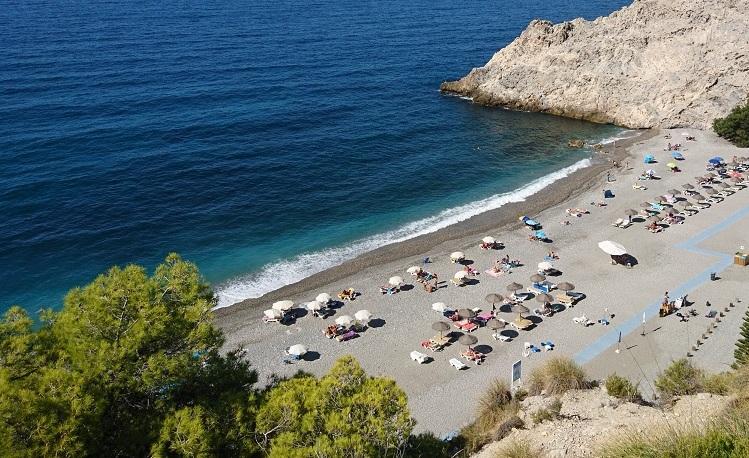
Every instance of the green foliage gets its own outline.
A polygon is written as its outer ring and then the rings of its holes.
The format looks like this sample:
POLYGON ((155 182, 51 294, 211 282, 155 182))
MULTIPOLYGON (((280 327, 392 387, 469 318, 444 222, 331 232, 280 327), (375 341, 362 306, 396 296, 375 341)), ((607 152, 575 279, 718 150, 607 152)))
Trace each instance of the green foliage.
POLYGON ((507 382, 495 379, 491 383, 485 394, 479 399, 475 422, 461 429, 459 440, 466 453, 470 454, 476 452, 489 442, 499 440, 506 436, 512 428, 520 427, 524 425, 517 415, 519 408, 519 401, 513 398, 507 382))
POLYGON ((732 367, 736 368, 745 365, 749 362, 749 310, 747 310, 743 319, 740 331, 740 336, 736 343, 736 347, 734 351, 734 355, 735 361, 732 367))
POLYGON ((327 375, 318 380, 308 375, 301 375, 281 382, 267 393, 256 419, 259 443, 271 457, 349 456, 395 456, 405 449, 413 424, 408 412, 406 395, 391 379, 368 377, 353 357, 344 357, 337 362, 327 375))
POLYGON ((740 147, 749 147, 749 103, 743 106, 740 105, 734 108, 729 115, 724 118, 718 118, 713 121, 713 128, 716 134, 730 141, 740 147))
POLYGON ((501 448, 494 456, 496 458, 540 458, 543 456, 540 451, 527 442, 522 442, 515 440, 501 448))
POLYGON ((704 372, 696 367, 689 361, 685 357, 673 362, 655 381, 656 388, 661 396, 667 399, 671 399, 675 396, 689 395, 698 393, 701 389, 704 376, 704 372))
POLYGON ((423 433, 416 435, 412 435, 409 439, 407 447, 404 454, 405 458, 449 458, 454 455, 450 452, 450 444, 438 438, 431 433, 423 433))
POLYGON ((66 297, 63 309, 58 314, 46 313, 40 327, 35 330, 31 319, 19 307, 8 310, 0 326, 0 454, 22 456, 144 456, 152 452, 158 456, 203 456, 207 454, 250 455, 257 449, 252 442, 255 374, 236 352, 219 354, 224 336, 212 326, 210 310, 214 303, 213 293, 194 265, 170 254, 150 277, 142 267, 112 268, 85 287, 72 290, 66 297))
POLYGON ((685 431, 670 428, 658 430, 645 434, 631 434, 610 442, 601 451, 599 455, 603 458, 685 458, 700 457, 723 458, 741 458, 749 456, 749 424, 744 419, 736 418, 729 418, 702 431, 690 430, 685 431))
POLYGON ((616 374, 613 374, 605 379, 605 385, 607 393, 611 396, 631 402, 640 402, 642 398, 637 385, 632 384, 629 380, 616 374))
POLYGON ((731 392, 735 378, 735 374, 730 372, 725 372, 721 373, 704 375, 701 384, 701 391, 719 395, 726 395, 731 392))
POLYGON ((559 398, 555 398, 548 408, 543 408, 539 409, 531 414, 531 418, 532 418, 535 424, 539 424, 545 421, 551 421, 556 419, 560 417, 560 415, 562 404, 559 398))
POLYGON ((531 373, 529 381, 529 392, 533 395, 537 395, 543 392, 547 395, 560 395, 570 390, 587 388, 590 384, 586 379, 586 375, 583 369, 570 359, 562 357, 555 357, 550 359, 531 373))

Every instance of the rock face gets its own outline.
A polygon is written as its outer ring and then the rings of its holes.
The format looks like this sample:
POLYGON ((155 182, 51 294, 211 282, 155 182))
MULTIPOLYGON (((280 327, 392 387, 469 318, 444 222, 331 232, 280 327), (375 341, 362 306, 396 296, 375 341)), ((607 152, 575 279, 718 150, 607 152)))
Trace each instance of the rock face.
POLYGON ((665 410, 622 401, 608 395, 603 388, 568 392, 561 396, 560 418, 538 424, 533 423, 533 413, 543 408, 548 409, 553 399, 539 396, 530 397, 522 402, 519 415, 526 427, 515 429, 500 441, 489 444, 472 458, 491 458, 504 455, 501 450, 514 442, 529 444, 542 457, 593 457, 602 445, 618 436, 678 428, 702 430, 730 404, 732 398, 702 393, 680 398, 672 408, 665 410))
POLYGON ((593 21, 578 19, 558 24, 536 19, 510 44, 496 53, 486 65, 474 69, 461 80, 441 83, 441 91, 470 96, 475 103, 548 113, 635 128, 694 126, 698 128, 709 128, 714 118, 724 116, 734 107, 745 100, 749 91, 749 0, 636 0, 630 6, 593 21))

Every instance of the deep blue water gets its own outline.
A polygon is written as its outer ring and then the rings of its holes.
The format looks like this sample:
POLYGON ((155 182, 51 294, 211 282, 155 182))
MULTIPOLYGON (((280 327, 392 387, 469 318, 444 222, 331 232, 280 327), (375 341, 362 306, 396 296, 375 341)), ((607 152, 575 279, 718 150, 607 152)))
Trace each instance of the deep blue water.
POLYGON ((43 306, 59 307, 64 293, 112 265, 134 262, 152 266, 173 250, 198 263, 206 277, 233 298, 256 295, 380 244, 454 221, 502 200, 496 196, 585 158, 588 153, 562 147, 570 136, 598 139, 616 134, 619 129, 547 116, 482 108, 438 92, 439 82, 459 76, 487 61, 496 50, 513 40, 533 17, 555 20, 606 15, 630 0, 458 1, 229 1, 64 2, 0 0, 0 309, 16 303, 34 311, 43 306), (282 264, 272 272, 261 270, 267 263, 282 264))

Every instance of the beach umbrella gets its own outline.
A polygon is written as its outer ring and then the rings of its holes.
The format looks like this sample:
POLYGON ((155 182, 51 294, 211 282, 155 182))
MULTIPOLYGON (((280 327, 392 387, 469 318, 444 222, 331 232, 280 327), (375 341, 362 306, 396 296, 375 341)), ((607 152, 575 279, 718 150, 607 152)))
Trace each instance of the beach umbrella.
POLYGON ((305 355, 308 351, 307 347, 303 345, 299 344, 296 344, 291 346, 287 349, 287 353, 290 355, 297 356, 301 356, 305 355))
POLYGON ((525 313, 529 313, 529 309, 526 307, 522 305, 518 304, 511 306, 511 312, 521 314, 525 313))
POLYGON ((610 255, 622 255, 627 254, 626 248, 622 245, 616 242, 611 241, 603 241, 598 243, 599 248, 606 253, 610 255))
POLYGON ((451 252, 450 259, 456 261, 461 260, 465 258, 465 254, 463 252, 457 251, 452 253, 451 252))
POLYGON ((432 309, 438 312, 443 313, 447 308, 446 304, 442 302, 432 303, 432 309))
POLYGON ((283 312, 290 310, 294 305, 293 301, 289 300, 281 300, 283 301, 278 301, 274 303, 273 302, 272 309, 277 310, 283 312))
POLYGON ((679 201, 681 202, 677 202, 676 206, 683 209, 687 207, 689 205, 688 203, 684 201, 679 201))
POLYGON ((530 276, 530 280, 535 283, 540 282, 542 282, 546 280, 546 278, 544 275, 538 274, 534 274, 530 276))
POLYGON ((412 275, 416 274, 422 271, 422 268, 418 266, 412 266, 407 269, 407 273, 411 274, 412 275))
POLYGON ((716 185, 720 187, 724 189, 731 187, 726 183, 722 182, 718 182, 720 183, 716 183, 718 184, 716 185))
POLYGON ((667 162, 667 167, 671 169, 673 169, 677 167, 677 164, 673 162, 669 162, 668 164, 667 162))
POLYGON ((572 284, 568 282, 562 282, 557 285, 557 289, 564 291, 570 291, 574 290, 575 286, 572 284))
POLYGON ((714 178, 718 176, 715 174, 716 173, 710 172, 705 175, 706 178, 714 178))
POLYGON ((715 165, 721 164, 724 160, 722 157, 716 156, 709 159, 708 162, 715 165))
POLYGON ((541 293, 537 295, 536 296, 536 301, 542 303, 549 303, 553 301, 553 297, 550 295, 546 293, 541 293))
POLYGON ((354 320, 351 316, 347 315, 343 315, 335 319, 335 323, 338 325, 343 326, 347 326, 351 324, 354 320))
POLYGON ((488 294, 485 298, 485 301, 492 304, 493 305, 499 302, 502 302, 504 298, 500 294, 496 293, 490 293, 492 294, 488 294))
POLYGON ((513 282, 508 285, 507 285, 506 289, 511 292, 515 292, 522 289, 523 287, 524 286, 520 284, 515 282, 513 282))
POLYGON ((264 311, 264 315, 268 318, 271 319, 280 319, 283 315, 284 314, 280 311, 275 309, 269 309, 264 311))
POLYGON ((439 322, 434 322, 431 326, 432 329, 441 333, 439 334, 442 335, 442 332, 446 331, 450 329, 450 325, 446 322, 438 321, 439 322))
POLYGON ((486 326, 493 330, 496 330, 503 329, 506 325, 504 321, 501 321, 495 318, 491 318, 493 319, 488 320, 486 326))
POLYGON ((331 296, 327 293, 322 293, 317 295, 316 300, 317 301, 323 304, 326 304, 330 302, 331 298, 331 296))
POLYGON ((457 311, 460 318, 465 319, 471 319, 475 317, 476 316, 476 312, 472 311, 474 310, 464 308, 457 311))
POLYGON ((644 202, 640 204, 640 207, 644 209, 648 209, 651 208, 651 204, 647 202, 644 202))
POLYGON ((306 308, 311 311, 318 311, 322 309, 323 308, 323 304, 319 301, 315 300, 316 301, 311 301, 306 304, 306 308))
POLYGON ((368 310, 358 310, 354 315, 354 316, 358 321, 363 322, 367 322, 371 319, 372 315, 368 310))
POLYGON ((398 276, 392 276, 388 281, 388 283, 392 286, 399 286, 404 283, 402 277, 398 276))
POLYGON ((466 334, 464 334, 458 339, 459 343, 470 347, 472 345, 476 344, 478 340, 474 335, 466 334))
POLYGON ((553 269, 553 265, 549 262, 547 261, 545 261, 538 264, 538 270, 545 271, 553 269))
POLYGON ((634 216, 640 213, 633 209, 628 209, 624 212, 626 216, 634 216))
POLYGON ((705 190, 704 192, 709 195, 713 195, 717 194, 718 191, 712 188, 705 188, 705 190))
POLYGON ((459 280, 461 280, 467 278, 469 275, 470 274, 466 271, 459 271, 454 274, 454 279, 459 280))
POLYGON ((681 194, 681 191, 675 189, 671 189, 667 191, 668 194, 675 195, 681 194))
POLYGON ((689 190, 694 189, 694 186, 690 184, 687 183, 687 184, 682 185, 682 188, 685 189, 689 190))
POLYGON ((490 236, 487 236, 482 239, 483 244, 484 243, 489 244, 493 244, 495 243, 495 239, 494 238, 490 236))
POLYGON ((657 196, 655 200, 661 203, 667 202, 667 199, 663 196, 657 196))
POLYGON ((693 199, 698 201, 702 201, 706 200, 705 197, 698 193, 692 196, 693 199))

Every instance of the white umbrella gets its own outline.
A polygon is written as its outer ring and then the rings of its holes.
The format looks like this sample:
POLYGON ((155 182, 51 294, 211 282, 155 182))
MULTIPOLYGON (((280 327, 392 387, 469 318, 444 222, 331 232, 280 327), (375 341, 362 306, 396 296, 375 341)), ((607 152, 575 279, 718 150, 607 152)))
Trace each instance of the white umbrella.
POLYGON ((495 239, 494 238, 490 236, 487 236, 483 238, 482 241, 487 244, 493 244, 495 243, 495 239))
POLYGON ((412 266, 407 269, 407 273, 414 275, 420 272, 421 272, 422 268, 418 266, 412 266))
POLYGON ((351 316, 347 315, 343 315, 335 319, 335 323, 338 325, 345 326, 350 325, 354 320, 351 316))
POLYGON ((272 308, 275 310, 282 311, 282 312, 290 310, 294 305, 293 301, 287 300, 284 300, 273 303, 272 308))
POLYGON ((269 309, 264 311, 264 314, 267 318, 272 319, 280 319, 282 316, 282 312, 278 310, 273 309, 269 309))
POLYGON ((435 311, 442 313, 446 310, 447 307, 445 303, 441 302, 437 302, 437 303, 432 304, 432 309, 435 311))
POLYGON ((465 254, 463 252, 457 251, 452 253, 451 254, 450 256, 451 260, 461 260, 465 258, 465 254))
POLYGON ((311 301, 306 304, 306 308, 311 311, 318 311, 322 309, 323 308, 323 304, 319 301, 315 300, 316 301, 311 301))
POLYGON ((616 242, 610 241, 603 241, 598 243, 599 248, 609 255, 622 255, 627 254, 626 248, 622 245, 616 242))
POLYGON ((553 266, 550 262, 545 261, 538 264, 538 270, 539 270, 543 271, 550 270, 554 267, 553 266))
POLYGON ((394 276, 390 278, 388 282, 391 286, 398 286, 404 283, 402 277, 398 276, 394 276))
POLYGON ((296 344, 294 345, 293 345, 287 349, 287 353, 290 355, 298 356, 302 356, 308 352, 308 350, 306 346, 300 344, 296 344))
POLYGON ((457 279, 463 279, 469 276, 469 273, 465 271, 459 271, 455 273, 454 278, 457 279))
POLYGON ((317 301, 323 304, 327 304, 331 299, 331 296, 327 293, 322 293, 318 295, 317 294, 316 301, 317 301))
POLYGON ((369 321, 371 319, 372 315, 368 310, 360 310, 356 312, 354 316, 358 321, 365 322, 369 321))

